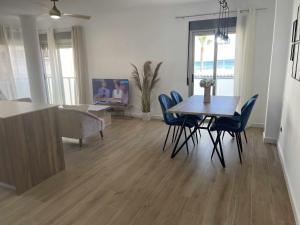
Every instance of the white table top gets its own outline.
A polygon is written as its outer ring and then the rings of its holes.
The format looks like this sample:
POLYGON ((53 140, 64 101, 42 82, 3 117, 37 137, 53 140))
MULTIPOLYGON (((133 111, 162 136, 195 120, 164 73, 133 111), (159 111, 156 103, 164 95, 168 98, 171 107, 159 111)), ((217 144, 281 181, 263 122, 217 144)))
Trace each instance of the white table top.
POLYGON ((25 102, 9 101, 0 101, 0 119, 4 119, 8 118, 25 114, 29 113, 46 109, 50 108, 57 107, 56 105, 43 104, 29 103, 25 102))
POLYGON ((240 97, 232 96, 212 96, 211 98, 211 102, 205 104, 203 101, 204 96, 196 96, 196 95, 190 97, 177 105, 173 107, 168 110, 169 112, 174 113, 190 115, 197 115, 220 116, 232 116, 236 110, 240 97))

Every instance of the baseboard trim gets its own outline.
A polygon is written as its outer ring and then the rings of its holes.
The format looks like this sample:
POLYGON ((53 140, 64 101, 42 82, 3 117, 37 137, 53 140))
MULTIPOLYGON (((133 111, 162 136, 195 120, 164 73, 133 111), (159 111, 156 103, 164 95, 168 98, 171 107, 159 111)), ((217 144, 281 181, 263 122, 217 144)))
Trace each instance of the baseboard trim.
POLYGON ((265 132, 263 132, 263 142, 266 144, 277 144, 278 140, 274 138, 268 137, 265 136, 265 132))
POLYGON ((300 214, 298 214, 294 198, 293 199, 293 194, 294 192, 290 182, 289 176, 288 176, 285 163, 283 152, 283 149, 282 149, 280 144, 278 143, 277 145, 279 156, 283 171, 285 180, 287 187, 290 200, 291 204, 292 204, 292 208, 296 224, 299 225, 300 225, 300 214))
POLYGON ((264 123, 251 123, 249 127, 258 128, 264 128, 264 123))

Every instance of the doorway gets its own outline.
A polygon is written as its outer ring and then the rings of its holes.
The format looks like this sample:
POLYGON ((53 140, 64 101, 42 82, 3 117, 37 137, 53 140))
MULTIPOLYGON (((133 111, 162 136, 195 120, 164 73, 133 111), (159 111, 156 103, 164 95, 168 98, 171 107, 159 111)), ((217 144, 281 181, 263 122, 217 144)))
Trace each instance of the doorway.
POLYGON ((216 82, 216 86, 212 88, 212 95, 227 96, 234 96, 234 82, 235 60, 235 54, 236 38, 235 29, 230 29, 229 36, 229 41, 225 43, 225 42, 218 41, 215 37, 215 30, 199 31, 190 31, 189 56, 189 73, 188 77, 189 81, 189 92, 190 96, 195 95, 203 95, 203 88, 200 87, 200 81, 203 79, 214 79, 216 82))

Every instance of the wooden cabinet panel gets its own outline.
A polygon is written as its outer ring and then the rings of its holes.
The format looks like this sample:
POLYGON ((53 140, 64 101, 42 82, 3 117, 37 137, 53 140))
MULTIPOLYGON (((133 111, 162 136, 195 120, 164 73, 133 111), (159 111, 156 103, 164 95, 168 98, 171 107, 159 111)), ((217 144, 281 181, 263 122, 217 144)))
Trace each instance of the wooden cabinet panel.
POLYGON ((1 146, 0 155, 1 169, 0 176, 1 182, 15 186, 18 194, 22 193, 46 179, 65 169, 65 166, 62 142, 59 132, 58 115, 58 107, 53 107, 51 108, 45 109, 24 114, 0 120, 0 142, 1 146))

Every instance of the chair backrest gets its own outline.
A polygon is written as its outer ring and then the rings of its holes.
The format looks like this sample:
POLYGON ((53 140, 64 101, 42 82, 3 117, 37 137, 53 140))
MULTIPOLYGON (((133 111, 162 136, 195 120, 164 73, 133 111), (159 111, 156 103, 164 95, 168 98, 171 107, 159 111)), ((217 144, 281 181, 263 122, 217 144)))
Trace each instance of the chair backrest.
POLYGON ((177 104, 178 104, 183 101, 183 98, 179 92, 175 91, 171 91, 171 94, 170 92, 172 100, 177 104))
POLYGON ((175 118, 173 114, 169 112, 168 113, 168 108, 169 109, 175 105, 172 99, 168 96, 164 94, 161 94, 158 98, 159 100, 163 115, 164 121, 166 124, 170 124, 168 123, 175 118))
POLYGON ((257 97, 253 97, 248 100, 243 108, 241 112, 241 128, 243 131, 246 127, 251 114, 253 108, 256 102, 258 95, 257 97))
POLYGON ((63 137, 74 138, 82 138, 87 137, 94 134, 103 129, 105 125, 103 120, 102 120, 98 118, 92 114, 87 112, 83 112, 78 110, 72 109, 59 108, 59 121, 61 134, 63 137))
POLYGON ((241 110, 242 112, 247 105, 248 103, 251 99, 256 99, 260 96, 257 94, 253 96, 248 100, 247 100, 245 104, 242 106, 241 110))

